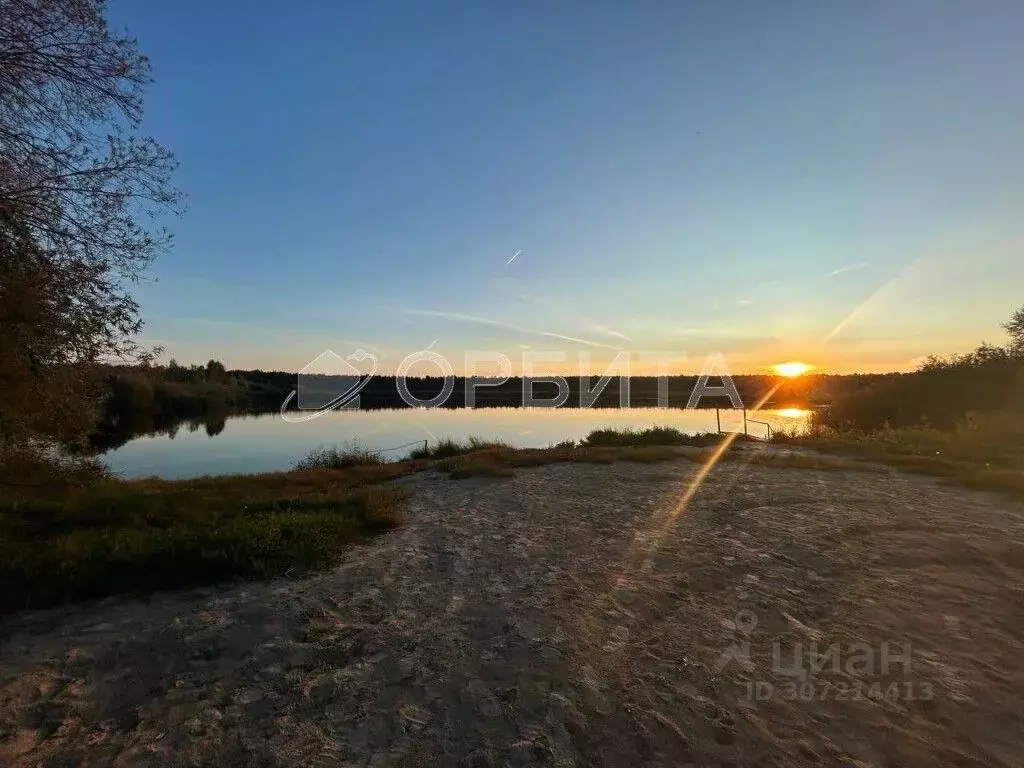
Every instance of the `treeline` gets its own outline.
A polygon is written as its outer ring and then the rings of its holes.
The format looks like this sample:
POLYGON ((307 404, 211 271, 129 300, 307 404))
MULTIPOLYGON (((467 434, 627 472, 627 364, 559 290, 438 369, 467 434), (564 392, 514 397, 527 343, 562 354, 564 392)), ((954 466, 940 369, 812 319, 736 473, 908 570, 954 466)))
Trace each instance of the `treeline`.
MULTIPOLYGON (((173 436, 183 426, 193 432, 202 427, 212 436, 222 431, 228 416, 276 411, 300 386, 322 388, 321 401, 328 402, 353 382, 332 381, 332 377, 302 377, 290 372, 254 370, 228 370, 218 361, 183 366, 172 360, 168 365, 100 366, 96 379, 100 390, 101 411, 88 439, 87 449, 100 453, 116 448, 138 436, 161 434, 173 436)), ((744 404, 751 408, 769 395, 764 407, 811 407, 864 389, 892 377, 884 375, 813 375, 791 380, 768 376, 736 376, 733 380, 744 404)), ((517 407, 523 404, 523 380, 517 377, 497 384, 496 380, 456 378, 449 398, 436 407, 517 407), (476 382, 475 395, 469 391, 476 382)), ((660 383, 656 377, 633 377, 629 379, 627 405, 634 407, 657 406, 661 397, 671 407, 686 407, 699 379, 695 376, 673 376, 660 383)), ((360 408, 408 408, 395 377, 374 376, 359 393, 360 408)), ((596 397, 585 397, 578 377, 566 377, 570 393, 563 407, 619 407, 623 402, 623 381, 613 377, 596 397)), ((406 379, 409 392, 421 401, 430 401, 444 391, 442 378, 422 377, 406 379)), ((558 393, 557 384, 538 378, 531 387, 534 399, 553 399, 558 393)), ((727 396, 703 396, 698 407, 732 407, 727 396)), ((599 377, 590 377, 589 389, 592 393, 599 385, 599 377)), ((300 399, 293 397, 287 408, 297 410, 300 399)), ((721 379, 710 379, 708 386, 721 386, 721 379)))
MULTIPOLYGON (((731 378, 745 407, 814 407, 816 422, 835 428, 869 430, 886 427, 927 426, 950 429, 972 411, 1010 411, 1024 415, 1024 307, 1005 325, 1012 339, 1004 346, 985 344, 966 354, 930 358, 914 373, 833 375, 812 374, 790 379, 761 375, 739 375, 731 378)), ((100 420, 88 443, 93 450, 109 450, 140 434, 172 433, 185 422, 192 431, 204 425, 209 434, 218 434, 229 415, 278 410, 291 393, 290 410, 310 402, 326 403, 343 394, 356 380, 347 377, 303 376, 289 372, 254 370, 228 370, 215 359, 203 365, 183 366, 172 360, 168 365, 107 366, 99 378, 104 394, 100 420)), ((599 377, 590 377, 587 387, 577 377, 567 376, 568 395, 562 407, 687 406, 700 380, 695 376, 611 378, 598 394, 599 377)), ((524 404, 524 386, 535 400, 551 400, 558 395, 558 385, 540 376, 527 384, 519 377, 500 382, 494 379, 456 377, 450 395, 438 402, 446 384, 441 377, 406 378, 407 392, 420 401, 438 407, 516 407, 524 404)), ((397 380, 390 376, 372 376, 359 391, 359 408, 408 408, 397 380)), ((700 397, 697 407, 732 407, 729 397, 724 394, 700 397)), ((722 380, 712 378, 705 386, 722 386, 722 380)))
MULTIPOLYGON (((809 406, 831 403, 836 399, 861 391, 900 374, 856 374, 852 375, 809 375, 793 379, 762 375, 742 375, 733 377, 738 394, 748 408, 766 399, 764 407, 809 406)), ((624 401, 632 407, 657 406, 661 397, 670 407, 685 407, 698 383, 698 376, 672 376, 662 381, 655 377, 631 376, 626 385, 617 377, 612 378, 592 403, 585 395, 579 377, 566 376, 569 394, 564 407, 617 407, 624 401), (623 397, 627 386, 628 398, 623 397)), ((354 382, 346 377, 302 376, 292 373, 252 370, 230 372, 246 384, 252 405, 277 408, 292 391, 300 391, 288 407, 295 409, 305 393, 315 392, 314 402, 326 402, 343 393, 354 382)), ((455 377, 451 394, 438 407, 515 407, 523 404, 524 381, 516 376, 498 384, 496 379, 455 377), (469 392, 475 381, 475 393, 469 392)), ((359 403, 362 408, 407 407, 396 378, 388 376, 373 376, 359 392, 359 403)), ((406 379, 409 393, 419 400, 428 402, 444 391, 444 380, 438 376, 406 379)), ((538 376, 532 383, 532 396, 536 399, 552 399, 558 395, 558 386, 538 376)), ((724 396, 703 396, 698 404, 702 407, 731 407, 731 400, 724 396)), ((599 378, 589 378, 589 393, 597 389, 599 378)), ((722 386, 721 379, 711 378, 707 384, 712 387, 722 386)))
POLYGON ((817 422, 834 428, 872 430, 888 427, 928 426, 944 430, 953 428, 972 413, 1002 412, 1015 416, 1024 416, 1024 306, 1003 326, 1010 336, 1009 342, 1002 346, 983 343, 971 352, 943 357, 933 356, 927 359, 916 372, 881 379, 859 390, 846 393, 816 415, 817 422))
POLYGON ((137 436, 162 433, 172 434, 185 422, 193 430, 204 424, 209 435, 220 433, 229 415, 250 410, 250 401, 247 383, 234 373, 226 371, 222 363, 211 359, 205 366, 196 365, 182 366, 173 360, 167 365, 101 366, 96 377, 101 399, 100 416, 88 440, 88 447, 95 451, 105 451, 119 446, 137 436))

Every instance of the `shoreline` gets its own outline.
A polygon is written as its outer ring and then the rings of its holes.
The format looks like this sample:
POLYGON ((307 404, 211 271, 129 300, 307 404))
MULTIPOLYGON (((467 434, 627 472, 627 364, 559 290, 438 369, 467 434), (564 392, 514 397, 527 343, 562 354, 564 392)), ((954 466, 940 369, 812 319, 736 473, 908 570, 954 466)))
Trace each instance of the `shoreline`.
POLYGON ((1024 573, 1024 506, 885 469, 885 484, 876 475, 827 461, 804 467, 757 462, 770 446, 755 446, 718 465, 683 510, 676 507, 701 465, 682 455, 661 462, 555 463, 517 469, 514 475, 453 478, 432 470, 393 480, 408 494, 407 522, 381 538, 348 549, 337 566, 306 576, 156 595, 145 602, 121 598, 0 619, 6 652, 0 667, 0 757, 14 767, 52 759, 146 765, 171 758, 206 764, 544 765, 719 763, 747 766, 768 759, 798 766, 891 760, 936 767, 964 756, 1007 767, 1022 748, 1020 731, 1004 718, 1008 701, 1021 710, 1024 672, 1008 604, 1024 573), (861 691, 844 666, 809 676, 813 700, 802 704, 771 665, 772 637, 793 644, 898 643, 911 651, 911 671, 881 676, 878 698, 865 680, 862 699, 828 699, 823 691, 861 691), (749 641, 749 660, 715 671, 722 652, 749 641), (747 694, 751 680, 772 684, 767 699, 747 694), (736 618, 756 614, 756 628, 736 618))

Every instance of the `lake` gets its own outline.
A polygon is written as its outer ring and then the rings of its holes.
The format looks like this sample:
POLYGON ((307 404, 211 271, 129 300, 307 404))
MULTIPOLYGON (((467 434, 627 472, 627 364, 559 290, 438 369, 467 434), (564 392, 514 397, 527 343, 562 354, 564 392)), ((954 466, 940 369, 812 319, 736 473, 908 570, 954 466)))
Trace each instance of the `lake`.
MULTIPOLYGON (((411 442, 444 438, 463 440, 471 436, 500 440, 519 447, 544 447, 565 440, 579 440, 595 429, 657 426, 671 426, 690 434, 716 430, 716 411, 673 408, 513 408, 437 409, 334 410, 304 423, 287 423, 276 413, 233 416, 213 430, 204 429, 201 421, 183 424, 175 433, 138 437, 101 456, 115 473, 127 478, 151 476, 185 478, 207 475, 265 472, 290 469, 308 451, 318 446, 357 445, 374 450, 391 449, 411 442)), ((807 423, 809 411, 793 409, 749 411, 747 418, 770 423, 773 428, 802 429, 807 423)), ((722 429, 742 431, 742 415, 740 411, 721 410, 722 429)), ((402 459, 415 445, 381 453, 385 458, 402 459)), ((764 437, 767 428, 759 424, 749 424, 749 433, 764 437)))

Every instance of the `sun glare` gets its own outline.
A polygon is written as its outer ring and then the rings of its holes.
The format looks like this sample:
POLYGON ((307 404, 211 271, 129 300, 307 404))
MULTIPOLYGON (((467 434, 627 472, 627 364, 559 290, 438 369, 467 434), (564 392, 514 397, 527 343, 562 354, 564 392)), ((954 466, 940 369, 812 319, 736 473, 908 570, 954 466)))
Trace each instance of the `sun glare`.
POLYGON ((804 418, 809 414, 808 410, 796 407, 788 407, 779 410, 778 414, 785 418, 804 418))
POLYGON ((800 376, 808 372, 813 367, 803 362, 795 361, 791 361, 777 364, 773 366, 775 373, 781 376, 793 378, 800 376))

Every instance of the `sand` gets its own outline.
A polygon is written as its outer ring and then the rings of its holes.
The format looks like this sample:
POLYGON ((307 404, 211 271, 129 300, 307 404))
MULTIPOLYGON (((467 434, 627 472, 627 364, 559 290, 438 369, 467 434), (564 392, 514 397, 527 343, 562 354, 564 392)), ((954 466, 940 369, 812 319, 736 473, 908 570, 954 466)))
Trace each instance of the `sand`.
POLYGON ((9 617, 0 622, 0 765, 425 766, 1021 766, 1024 751, 1024 507, 996 496, 966 491, 908 474, 766 467, 739 460, 718 465, 684 509, 679 504, 698 467, 680 460, 658 464, 562 464, 517 471, 515 477, 454 480, 430 471, 402 479, 411 491, 407 525, 351 552, 337 568, 302 578, 154 595, 145 601, 119 599, 9 617))

